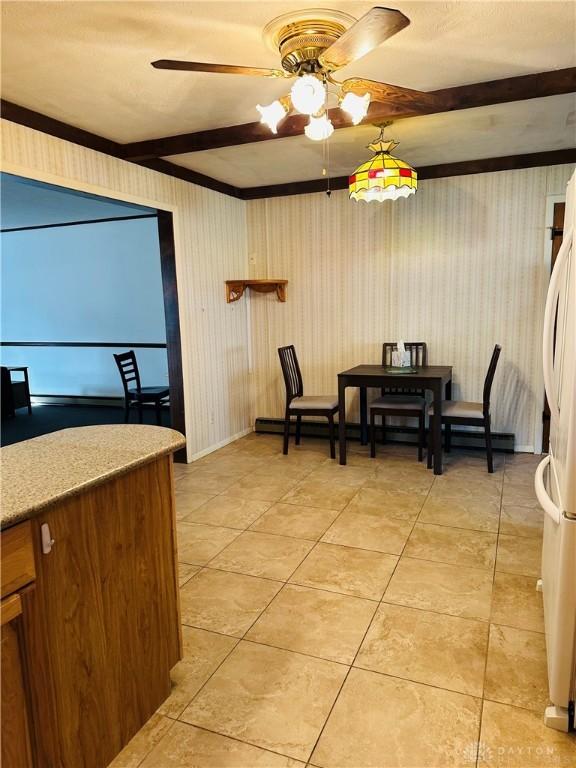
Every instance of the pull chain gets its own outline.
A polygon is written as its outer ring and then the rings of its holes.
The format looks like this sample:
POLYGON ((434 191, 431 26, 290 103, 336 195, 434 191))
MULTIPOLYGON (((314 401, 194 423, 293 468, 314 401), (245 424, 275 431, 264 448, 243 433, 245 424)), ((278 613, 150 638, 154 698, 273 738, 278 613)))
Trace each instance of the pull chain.
POLYGON ((327 177, 327 183, 326 194, 329 198, 331 196, 330 177, 330 150, 329 137, 324 141, 323 148, 323 164, 322 175, 327 177))

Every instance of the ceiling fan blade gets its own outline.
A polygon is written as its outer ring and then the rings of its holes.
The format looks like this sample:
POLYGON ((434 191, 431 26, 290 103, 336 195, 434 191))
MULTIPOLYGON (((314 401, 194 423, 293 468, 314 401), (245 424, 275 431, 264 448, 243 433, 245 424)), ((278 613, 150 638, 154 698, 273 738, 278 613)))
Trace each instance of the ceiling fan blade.
POLYGON ((171 60, 158 60, 150 63, 152 66, 158 69, 189 71, 256 76, 272 78, 289 78, 294 76, 292 74, 284 70, 240 66, 219 64, 171 60))
POLYGON ((389 103, 397 107, 410 109, 410 111, 426 113, 427 111, 449 106, 444 100, 432 93, 427 93, 399 86, 358 78, 350 78, 343 82, 341 86, 344 93, 351 92, 361 96, 366 93, 370 94, 371 100, 382 103, 389 103))
POLYGON ((374 7, 347 30, 319 56, 319 62, 328 69, 333 70, 341 68, 362 57, 408 25, 411 21, 403 14, 397 10, 379 7, 374 7))

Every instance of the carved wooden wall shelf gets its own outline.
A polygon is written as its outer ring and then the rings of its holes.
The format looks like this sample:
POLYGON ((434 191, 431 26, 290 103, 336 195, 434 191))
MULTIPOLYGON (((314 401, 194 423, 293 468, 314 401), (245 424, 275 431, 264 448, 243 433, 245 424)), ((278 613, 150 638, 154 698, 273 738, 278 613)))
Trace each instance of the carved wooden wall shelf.
POLYGON ((279 279, 247 279, 245 280, 230 280, 226 281, 226 296, 227 304, 236 301, 242 297, 246 288, 250 288, 260 293, 266 293, 275 292, 279 301, 286 302, 286 286, 289 280, 279 279))

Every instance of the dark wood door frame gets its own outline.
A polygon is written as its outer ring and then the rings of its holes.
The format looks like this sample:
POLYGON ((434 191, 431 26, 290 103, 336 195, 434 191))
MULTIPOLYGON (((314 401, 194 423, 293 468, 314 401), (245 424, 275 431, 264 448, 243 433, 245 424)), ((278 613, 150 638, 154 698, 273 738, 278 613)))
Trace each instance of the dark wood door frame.
MULTIPOLYGON (((551 238, 552 239, 550 273, 553 270, 556 260, 563 238, 563 229, 565 209, 565 202, 556 202, 553 207, 553 220, 551 230, 551 238)), ((546 454, 549 450, 550 428, 550 410, 546 395, 544 394, 543 422, 542 443, 542 452, 546 454)))
MULTIPOLYGON (((170 395, 170 411, 172 428, 186 435, 184 394, 179 307, 176 268, 176 255, 172 212, 158 209, 158 228, 166 330, 166 338, 170 395)), ((187 462, 186 448, 182 448, 173 455, 176 462, 187 462)))

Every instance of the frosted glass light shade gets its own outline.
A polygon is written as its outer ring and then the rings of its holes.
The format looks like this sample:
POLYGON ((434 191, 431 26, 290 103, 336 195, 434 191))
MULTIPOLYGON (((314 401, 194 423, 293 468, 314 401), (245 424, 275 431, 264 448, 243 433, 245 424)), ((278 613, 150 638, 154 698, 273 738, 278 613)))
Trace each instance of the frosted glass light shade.
POLYGON ((256 108, 261 116, 260 122, 268 126, 273 133, 276 134, 279 122, 285 117, 288 111, 284 104, 282 104, 280 100, 276 100, 268 105, 262 106, 258 104, 256 108))
POLYGON ((311 116, 309 122, 305 127, 305 133, 308 138, 318 141, 324 140, 330 137, 334 131, 334 128, 330 120, 325 113, 322 116, 318 117, 311 116))
POLYGON ((309 74, 305 74, 297 79, 291 89, 291 97, 292 103, 295 109, 304 114, 312 115, 320 111, 325 104, 326 96, 326 90, 322 82, 314 76, 309 74))
POLYGON ((367 113, 370 102, 370 96, 367 92, 364 96, 359 96, 351 92, 347 92, 340 103, 340 107, 349 114, 352 119, 353 124, 356 125, 360 123, 367 113))

